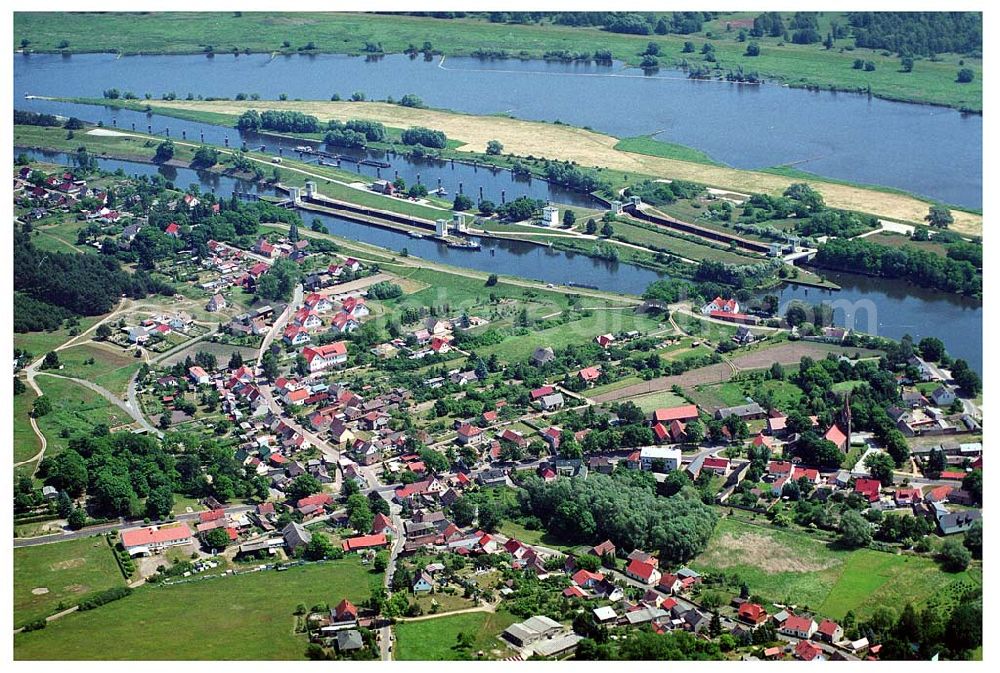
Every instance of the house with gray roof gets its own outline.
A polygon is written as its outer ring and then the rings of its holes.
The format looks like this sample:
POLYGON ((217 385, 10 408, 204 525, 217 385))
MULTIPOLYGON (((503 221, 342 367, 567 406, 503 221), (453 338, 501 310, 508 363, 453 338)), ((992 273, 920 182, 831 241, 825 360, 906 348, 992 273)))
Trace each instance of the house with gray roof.
POLYGON ((291 522, 281 531, 286 545, 291 553, 294 553, 297 549, 306 545, 311 541, 312 537, 311 533, 299 523, 291 522))

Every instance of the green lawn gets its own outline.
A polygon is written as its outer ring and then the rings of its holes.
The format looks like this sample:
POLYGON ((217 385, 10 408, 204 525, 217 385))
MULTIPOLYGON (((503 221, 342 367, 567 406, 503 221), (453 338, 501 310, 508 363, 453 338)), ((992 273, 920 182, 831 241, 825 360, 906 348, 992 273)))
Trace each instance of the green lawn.
POLYGON ((614 310, 596 310, 589 316, 554 327, 534 332, 527 335, 510 338, 499 344, 476 350, 479 355, 486 356, 495 353, 502 359, 509 362, 526 359, 539 347, 549 346, 557 350, 571 344, 583 344, 591 341, 600 334, 636 330, 645 333, 656 329, 659 325, 657 321, 643 315, 637 315, 631 310, 620 311, 614 310))
POLYGON ((111 427, 132 423, 132 418, 119 408, 110 404, 106 399, 91 390, 71 381, 43 375, 39 375, 35 380, 46 395, 51 397, 53 409, 50 413, 36 420, 48 443, 47 456, 56 454, 67 446, 68 437, 61 437, 64 428, 71 435, 77 432, 88 432, 101 422, 111 427))
POLYGON ((861 385, 866 382, 859 380, 851 380, 835 383, 834 383, 831 388, 834 392, 848 392, 861 385))
POLYGON ((62 375, 91 381, 106 388, 117 395, 124 396, 130 379, 140 366, 140 361, 129 352, 123 351, 120 347, 109 344, 85 343, 59 352, 60 362, 65 366, 58 373, 62 375), (84 364, 91 359, 95 361, 91 364, 84 364))
POLYGON ((644 412, 649 413, 656 409, 673 407, 688 404, 686 399, 668 390, 632 398, 628 400, 634 403, 644 412))
POLYGON ((40 443, 30 424, 29 416, 33 403, 37 396, 30 386, 26 386, 26 390, 21 394, 13 397, 13 462, 21 462, 37 454, 40 448, 40 443))
MULTIPOLYGON (((668 66, 686 56, 697 62, 702 44, 712 42, 721 73, 740 67, 795 86, 865 90, 882 97, 982 109, 982 60, 965 58, 965 66, 975 70, 975 80, 968 85, 955 82, 960 55, 940 54, 938 63, 920 58, 911 73, 901 73, 898 57, 870 49, 840 50, 853 44, 853 40, 838 40, 830 51, 819 45, 784 44, 780 37, 758 39, 760 55, 746 57, 746 44, 737 41, 738 31, 725 32, 724 18, 704 25, 699 35, 631 35, 611 33, 596 28, 490 23, 480 18, 446 20, 398 15, 257 12, 251 13, 50 13, 18 12, 14 18, 14 44, 28 38, 32 49, 55 51, 62 49, 79 52, 174 53, 202 53, 209 43, 219 55, 237 50, 293 53, 310 41, 322 52, 361 53, 366 42, 379 43, 386 52, 402 52, 408 45, 429 42, 435 49, 450 55, 466 55, 482 47, 502 48, 512 55, 541 56, 550 49, 592 53, 596 49, 610 49, 614 56, 635 65, 651 39, 661 46, 660 63, 668 66), (874 62, 876 69, 870 72, 851 68, 856 57, 874 62), (684 41, 693 41, 696 54, 681 54, 684 41), (291 46, 282 48, 282 40, 288 40, 291 46), (702 37, 711 30, 713 40, 702 37)), ((835 16, 845 26, 845 17, 835 16)))
POLYGON ((682 145, 658 140, 651 136, 647 135, 621 139, 614 147, 618 150, 635 153, 699 163, 714 165, 722 165, 700 150, 682 145))
POLYGON ((305 637, 293 633, 294 611, 299 602, 310 606, 324 602, 334 605, 345 597, 358 605, 370 595, 370 588, 381 584, 381 574, 373 574, 353 556, 336 562, 296 567, 283 572, 268 571, 162 587, 143 586, 132 595, 89 612, 69 615, 43 630, 15 636, 15 659, 92 659, 135 660, 143 659, 302 660, 307 643, 305 637))
MULTIPOLYGON (((768 380, 760 384, 760 389, 771 393, 774 397, 774 401, 776 408, 783 410, 795 405, 799 400, 803 394, 803 390, 793 383, 785 380, 768 380)), ((834 390, 838 384, 835 384, 834 390)))
POLYGON ((663 251, 696 261, 706 260, 723 262, 729 264, 750 264, 759 262, 760 257, 743 254, 726 249, 720 249, 688 240, 676 235, 672 235, 662 228, 658 230, 654 225, 647 226, 633 223, 637 221, 620 219, 614 223, 614 238, 630 243, 663 251))
POLYGON ((956 594, 960 583, 981 584, 981 572, 978 567, 956 574, 944 573, 932 559, 926 557, 899 555, 865 549, 849 551, 833 549, 824 541, 803 532, 779 530, 726 518, 720 521, 706 550, 690 564, 698 570, 737 573, 748 583, 753 593, 760 594, 766 601, 797 605, 838 620, 850 609, 860 616, 868 615, 875 607, 886 605, 899 609, 908 601, 920 606, 933 596, 946 601, 956 594))
POLYGON ((538 545, 562 551, 570 551, 574 549, 579 545, 568 543, 556 537, 544 530, 529 530, 519 523, 511 520, 507 520, 500 526, 499 531, 508 537, 516 539, 529 545, 538 545))
POLYGON ((393 659, 407 661, 473 660, 477 651, 483 650, 490 659, 503 658, 514 654, 497 636, 510 625, 518 621, 517 617, 505 612, 492 613, 475 612, 411 622, 399 622, 395 627, 396 642, 393 659), (472 633, 476 637, 473 646, 467 650, 456 649, 457 637, 460 632, 472 633))
MULTIPOLYGON (((28 351, 37 358, 42 356, 47 352, 59 346, 73 338, 69 330, 60 328, 51 332, 14 333, 14 346, 28 351)), ((100 320, 103 316, 80 317, 80 325, 76 333, 82 333, 100 320)))
POLYGON ((111 549, 103 537, 96 536, 55 543, 13 549, 14 584, 14 624, 16 628, 27 622, 50 615, 60 610, 60 602, 70 607, 92 593, 125 583, 111 549), (33 594, 32 590, 48 589, 47 593, 33 594))

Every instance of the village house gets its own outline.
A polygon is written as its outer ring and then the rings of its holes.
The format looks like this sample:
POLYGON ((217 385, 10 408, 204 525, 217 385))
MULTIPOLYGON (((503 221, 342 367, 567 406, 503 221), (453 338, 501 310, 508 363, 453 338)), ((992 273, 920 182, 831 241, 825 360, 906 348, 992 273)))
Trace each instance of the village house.
POLYGON ((791 614, 778 629, 779 633, 790 636, 805 639, 811 638, 816 631, 818 627, 816 623, 812 618, 799 616, 791 614))
POLYGON ((682 454, 680 449, 676 448, 657 446, 649 446, 640 448, 640 469, 647 471, 654 470, 654 467, 666 473, 680 468, 682 454))
POLYGON ((302 350, 302 354, 307 363, 310 373, 321 371, 329 367, 344 364, 347 360, 347 347, 346 342, 340 341, 322 346, 307 346, 302 350))
POLYGON ((214 294, 206 305, 206 310, 210 312, 217 312, 227 307, 225 298, 220 294, 214 294))
POLYGON ((638 559, 633 559, 626 568, 625 574, 630 577, 648 585, 654 586, 658 584, 661 577, 661 573, 656 566, 656 564, 638 559))
POLYGON ((186 523, 180 523, 166 526, 152 526, 121 531, 121 543, 130 556, 155 554, 166 548, 186 544, 193 540, 192 532, 186 523))

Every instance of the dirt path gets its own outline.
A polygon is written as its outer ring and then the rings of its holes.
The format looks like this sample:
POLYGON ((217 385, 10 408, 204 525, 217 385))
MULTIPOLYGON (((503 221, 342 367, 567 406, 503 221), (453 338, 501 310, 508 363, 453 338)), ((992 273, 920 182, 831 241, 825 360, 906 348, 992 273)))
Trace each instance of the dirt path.
POLYGON ((496 608, 494 604, 488 604, 475 607, 445 612, 441 612, 432 614, 415 617, 397 617, 397 622, 411 622, 422 621, 455 615, 479 612, 494 613, 496 608))

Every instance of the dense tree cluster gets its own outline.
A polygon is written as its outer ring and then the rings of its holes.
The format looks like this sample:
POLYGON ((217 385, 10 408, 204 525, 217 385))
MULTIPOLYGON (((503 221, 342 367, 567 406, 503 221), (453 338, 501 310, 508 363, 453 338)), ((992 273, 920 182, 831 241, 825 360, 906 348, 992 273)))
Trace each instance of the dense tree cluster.
POLYGON ((237 128, 241 131, 247 131, 256 132, 262 130, 267 130, 280 132, 313 133, 321 131, 320 121, 314 116, 295 111, 268 110, 260 114, 254 109, 250 109, 241 114, 237 121, 237 128))
POLYGON ((173 493, 181 492, 193 497, 213 496, 223 502, 242 497, 267 495, 267 483, 246 471, 233 457, 232 449, 207 438, 195 436, 173 437, 163 441, 151 436, 128 433, 108 433, 106 426, 99 426, 89 434, 79 434, 70 439, 68 448, 55 456, 45 458, 39 467, 39 477, 47 484, 76 497, 87 494, 89 510, 95 515, 108 517, 144 515, 154 519, 167 518, 173 506, 173 493), (139 504, 142 498, 146 499, 144 508, 139 504))
POLYGON ((401 136, 402 142, 407 145, 421 145, 425 147, 441 149, 447 147, 447 137, 443 132, 422 127, 413 127, 402 131, 401 136))
POLYGON ((860 239, 834 239, 821 246, 814 261, 816 265, 827 268, 888 278, 902 278, 924 287, 974 296, 982 296, 982 275, 973 264, 967 261, 943 257, 927 251, 910 248, 899 248, 870 243, 860 239))
POLYGON ((717 521, 717 515, 713 508, 702 503, 694 489, 684 489, 670 497, 657 496, 655 481, 650 473, 625 470, 611 475, 593 474, 587 479, 562 479, 547 483, 533 475, 525 479, 520 497, 523 511, 539 518, 548 529, 573 541, 592 544, 602 539, 610 539, 622 549, 640 549, 659 552, 661 561, 678 562, 690 559, 705 548, 717 521))
POLYGON ((550 182, 568 187, 582 192, 594 192, 604 185, 595 172, 589 169, 583 169, 576 165, 568 162, 550 161, 545 164, 544 173, 546 179, 550 182))
POLYGON ((705 187, 696 183, 680 180, 675 180, 670 183, 647 180, 631 185, 626 189, 625 196, 639 196, 645 202, 654 205, 665 205, 673 203, 680 199, 688 199, 695 198, 705 193, 705 187))
MULTIPOLYGON (((114 257, 37 250, 26 233, 17 230, 14 235, 14 288, 33 301, 29 304, 23 297, 19 302, 22 307, 30 309, 28 317, 44 309, 41 305, 51 305, 78 315, 97 315, 108 312, 124 294, 134 298, 143 298, 152 293, 174 294, 173 288, 141 271, 133 274, 124 271, 114 257)), ((19 322, 15 315, 15 331, 25 331, 38 321, 27 318, 19 322)))
POLYGON ((848 20, 853 29, 856 47, 888 50, 903 55, 915 55, 930 56, 942 53, 958 53, 962 54, 979 53, 982 49, 982 14, 975 12, 852 12, 848 14, 848 20))
POLYGON ((62 125, 59 120, 55 115, 18 110, 14 109, 14 125, 29 125, 51 127, 58 127, 62 125))

